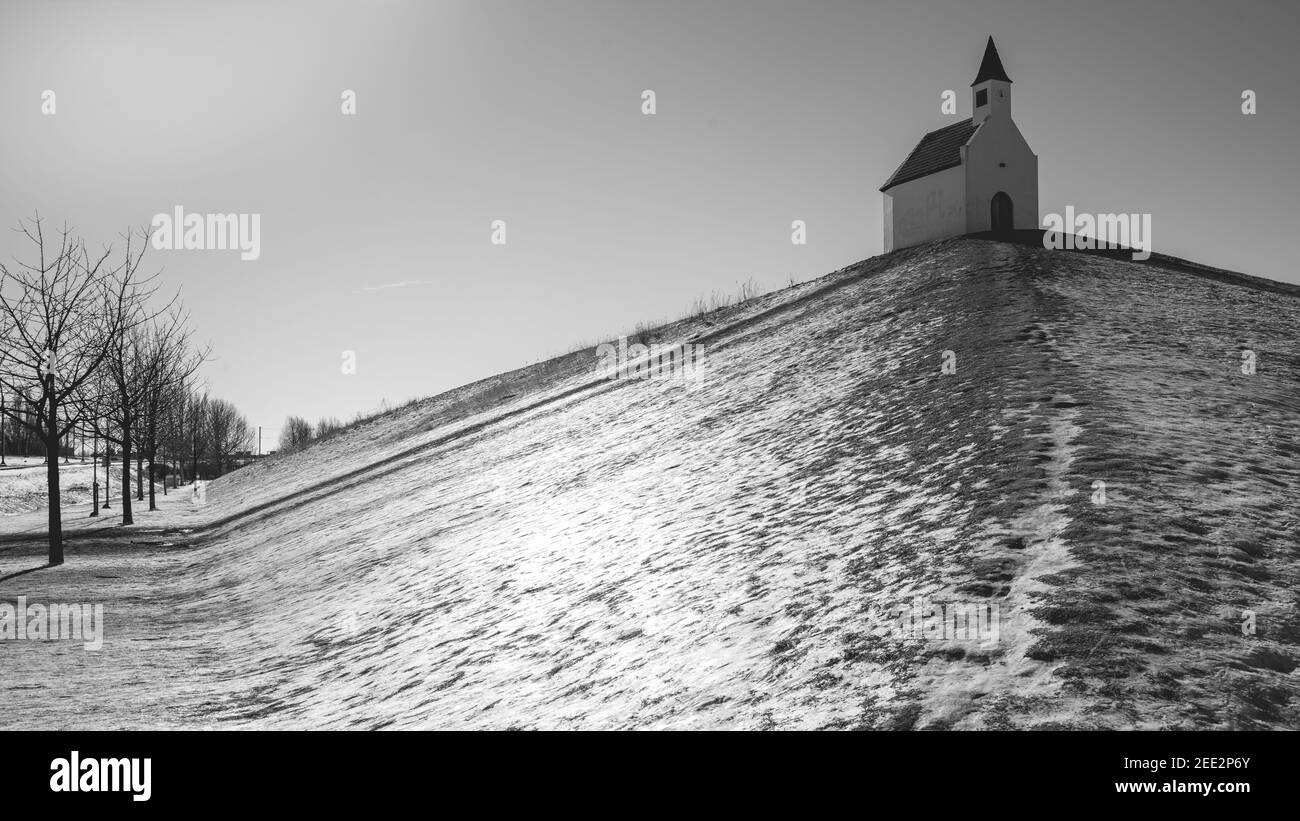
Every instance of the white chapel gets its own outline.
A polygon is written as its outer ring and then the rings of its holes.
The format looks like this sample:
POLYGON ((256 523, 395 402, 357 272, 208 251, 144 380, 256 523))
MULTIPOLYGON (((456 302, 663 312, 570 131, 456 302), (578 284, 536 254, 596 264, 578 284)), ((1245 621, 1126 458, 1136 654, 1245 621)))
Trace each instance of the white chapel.
POLYGON ((1011 83, 990 36, 972 90, 972 117, 926 134, 880 190, 884 196, 884 252, 952 236, 992 231, 1001 233, 1017 229, 1039 228, 1037 159, 1011 117, 1011 83))

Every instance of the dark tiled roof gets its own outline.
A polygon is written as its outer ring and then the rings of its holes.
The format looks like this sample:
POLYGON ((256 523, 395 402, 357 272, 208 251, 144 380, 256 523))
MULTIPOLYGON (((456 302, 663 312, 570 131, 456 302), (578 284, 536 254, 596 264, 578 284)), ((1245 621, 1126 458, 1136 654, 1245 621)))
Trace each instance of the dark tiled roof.
POLYGON ((971 85, 975 85, 990 79, 1011 82, 1004 69, 991 35, 986 45, 986 49, 976 78, 971 85))
POLYGON ((960 149, 970 138, 977 127, 970 118, 926 134, 889 179, 879 190, 883 192, 893 186, 959 165, 961 161, 960 149))

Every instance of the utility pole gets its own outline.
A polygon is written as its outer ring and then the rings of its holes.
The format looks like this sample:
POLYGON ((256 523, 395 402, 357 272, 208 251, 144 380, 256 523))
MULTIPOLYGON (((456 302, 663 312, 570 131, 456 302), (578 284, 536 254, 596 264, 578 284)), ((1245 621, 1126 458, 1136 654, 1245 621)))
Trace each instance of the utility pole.
POLYGON ((258 455, 260 458, 261 454, 262 444, 261 445, 262 433, 262 426, 258 425, 258 455))

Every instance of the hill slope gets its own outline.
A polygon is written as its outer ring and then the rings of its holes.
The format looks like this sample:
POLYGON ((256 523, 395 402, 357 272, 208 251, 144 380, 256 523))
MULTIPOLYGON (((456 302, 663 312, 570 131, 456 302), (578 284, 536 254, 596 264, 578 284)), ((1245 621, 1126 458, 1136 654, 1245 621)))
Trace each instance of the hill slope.
POLYGON ((39 644, 3 646, 17 723, 109 726, 922 728, 1075 727, 1300 727, 1295 671, 1300 645, 1300 298, 1165 268, 964 238, 878 257, 815 282, 665 331, 707 345, 702 381, 593 380, 590 352, 431 400, 292 457, 240 471, 208 487, 209 504, 157 520, 197 533, 156 537, 144 551, 83 551, 62 568, 0 581, 0 596, 108 601, 110 639, 95 656, 39 644), (900 639, 880 614, 918 599, 997 606, 997 641, 900 639), (351 458, 362 442, 379 462, 360 466, 351 458), (1258 372, 1242 373, 1242 350, 1254 351, 1258 372), (111 566, 131 582, 95 580, 111 566), (945 350, 955 357, 956 373, 941 373, 945 350), (1254 634, 1243 634, 1244 611, 1254 612, 1254 634), (34 688, 55 679, 58 698, 34 688))

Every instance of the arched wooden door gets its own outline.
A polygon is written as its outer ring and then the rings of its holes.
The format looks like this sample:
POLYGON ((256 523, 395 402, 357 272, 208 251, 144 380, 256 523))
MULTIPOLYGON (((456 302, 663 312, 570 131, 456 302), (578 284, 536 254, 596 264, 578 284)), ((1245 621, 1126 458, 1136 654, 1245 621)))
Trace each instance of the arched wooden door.
POLYGON ((992 231, 1000 233, 1009 233, 1014 229, 1013 206, 1011 199, 1005 192, 999 192, 991 199, 991 225, 992 231))

